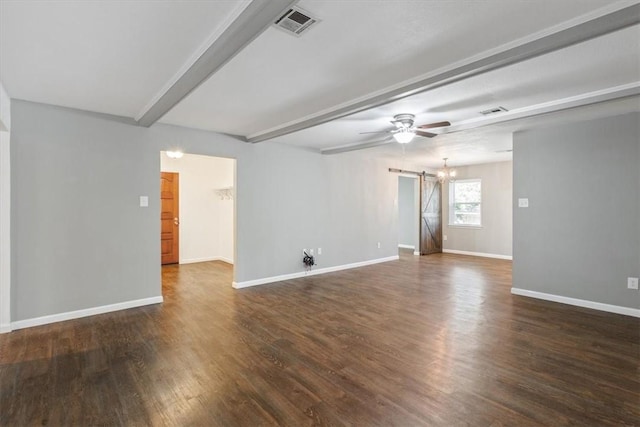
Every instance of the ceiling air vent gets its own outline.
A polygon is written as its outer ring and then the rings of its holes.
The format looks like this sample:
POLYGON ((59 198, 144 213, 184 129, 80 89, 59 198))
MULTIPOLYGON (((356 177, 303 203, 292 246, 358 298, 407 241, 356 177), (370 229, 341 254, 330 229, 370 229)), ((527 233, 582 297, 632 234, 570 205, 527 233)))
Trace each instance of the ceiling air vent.
POLYGON ((293 7, 285 12, 284 14, 275 21, 274 25, 278 28, 282 29, 291 34, 298 36, 313 25, 319 21, 318 19, 311 17, 309 13, 297 7, 293 7))
POLYGON ((508 111, 506 108, 499 106, 500 107, 496 107, 485 110, 484 111, 480 111, 480 114, 486 115, 490 115, 503 112, 507 112, 508 111))

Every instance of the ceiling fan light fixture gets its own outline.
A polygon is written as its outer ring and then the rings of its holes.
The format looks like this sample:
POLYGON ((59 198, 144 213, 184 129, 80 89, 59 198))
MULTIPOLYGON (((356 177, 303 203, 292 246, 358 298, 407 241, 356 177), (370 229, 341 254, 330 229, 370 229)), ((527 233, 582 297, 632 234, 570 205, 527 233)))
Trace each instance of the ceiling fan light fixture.
POLYGON ((415 131, 408 128, 402 128, 397 132, 393 133, 393 136, 396 141, 401 144, 405 144, 411 142, 415 136, 415 131))

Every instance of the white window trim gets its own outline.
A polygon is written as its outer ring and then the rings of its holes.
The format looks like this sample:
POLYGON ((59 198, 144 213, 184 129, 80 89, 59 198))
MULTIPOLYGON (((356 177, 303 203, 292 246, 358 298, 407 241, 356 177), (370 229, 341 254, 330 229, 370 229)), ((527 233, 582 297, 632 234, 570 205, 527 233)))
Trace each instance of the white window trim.
POLYGON ((477 229, 483 228, 483 214, 484 206, 483 199, 482 178, 471 178, 469 179, 458 179, 453 182, 449 182, 448 209, 448 216, 447 220, 449 228, 477 229), (470 224, 457 224, 452 221, 453 214, 452 216, 453 207, 455 200, 455 183, 464 183, 467 182, 479 182, 481 188, 480 211, 480 225, 470 224))

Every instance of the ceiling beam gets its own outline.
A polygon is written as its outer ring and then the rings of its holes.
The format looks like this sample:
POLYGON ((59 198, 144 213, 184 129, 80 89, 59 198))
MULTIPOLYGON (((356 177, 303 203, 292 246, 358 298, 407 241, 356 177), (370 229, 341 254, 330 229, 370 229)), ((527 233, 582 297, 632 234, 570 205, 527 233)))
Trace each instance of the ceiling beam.
POLYGON ((403 86, 394 88, 356 102, 289 123, 280 127, 251 135, 247 136, 247 141, 255 143, 285 135, 396 101, 403 98, 447 85, 494 70, 530 59, 594 38, 635 25, 640 24, 640 4, 635 4, 616 11, 606 14, 576 25, 482 58, 447 70, 437 74, 403 86))
MULTIPOLYGON (((618 86, 544 103, 513 110, 493 116, 477 118, 461 122, 447 128, 445 134, 449 134, 513 121, 572 109, 627 98, 640 97, 640 81, 618 86)), ((354 144, 320 150, 321 154, 328 155, 360 150, 396 142, 391 137, 385 140, 354 144)))
POLYGON ((156 100, 137 121, 139 125, 148 127, 160 119, 178 103, 245 48, 250 43, 261 34, 286 10, 298 1, 289 0, 253 0, 239 15, 188 69, 167 89, 165 93, 156 100))
POLYGON ((326 149, 321 150, 321 154, 327 155, 336 154, 359 150, 369 148, 386 145, 396 141, 391 138, 385 138, 387 139, 363 143, 360 143, 343 146, 326 149))
POLYGON ((621 85, 552 101, 516 109, 506 112, 484 117, 475 118, 456 123, 446 129, 446 134, 474 129, 495 124, 504 123, 537 116, 581 107, 603 103, 611 101, 640 96, 640 81, 621 85))

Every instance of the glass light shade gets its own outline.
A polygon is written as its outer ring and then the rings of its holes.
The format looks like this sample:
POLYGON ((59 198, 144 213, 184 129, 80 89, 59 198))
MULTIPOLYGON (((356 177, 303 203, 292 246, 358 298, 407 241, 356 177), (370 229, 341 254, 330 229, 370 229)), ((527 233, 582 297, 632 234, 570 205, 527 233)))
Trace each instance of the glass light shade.
POLYGON ((440 183, 443 184, 447 180, 451 182, 455 181, 456 174, 456 170, 448 167, 446 163, 448 159, 444 157, 444 167, 437 172, 437 177, 440 183))
POLYGON ((399 143, 404 144, 411 142, 415 135, 415 132, 406 128, 402 128, 404 129, 401 129, 397 132, 393 134, 394 139, 399 143))
POLYGON ((175 159, 179 159, 183 157, 184 153, 180 151, 166 151, 166 155, 170 158, 175 159))

